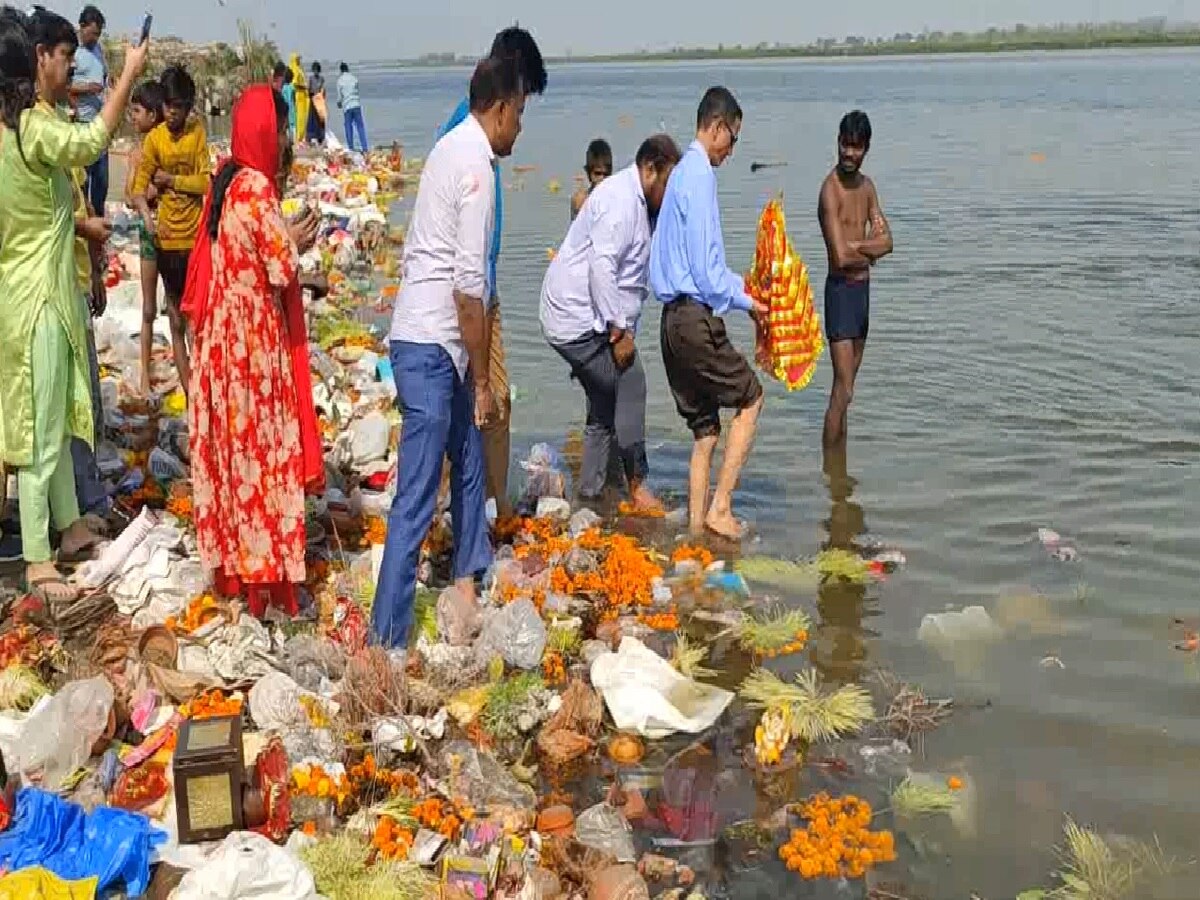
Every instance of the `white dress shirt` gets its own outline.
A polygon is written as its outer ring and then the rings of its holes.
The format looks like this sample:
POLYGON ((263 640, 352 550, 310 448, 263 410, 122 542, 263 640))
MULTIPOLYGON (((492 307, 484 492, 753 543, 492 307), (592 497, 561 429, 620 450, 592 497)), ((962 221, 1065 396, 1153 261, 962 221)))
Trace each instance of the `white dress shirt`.
POLYGON ((589 195, 547 271, 541 292, 540 319, 544 334, 551 343, 566 343, 594 333, 606 333, 610 326, 634 331, 646 296, 651 233, 647 206, 637 165, 631 165, 601 182, 589 195))
POLYGON ((472 114, 435 144, 424 165, 405 243, 403 284, 396 301, 389 340, 441 345, 450 356, 461 378, 465 378, 469 358, 460 331, 454 292, 480 298, 482 304, 491 294, 487 261, 493 226, 495 200, 494 155, 487 137, 477 119, 472 114))

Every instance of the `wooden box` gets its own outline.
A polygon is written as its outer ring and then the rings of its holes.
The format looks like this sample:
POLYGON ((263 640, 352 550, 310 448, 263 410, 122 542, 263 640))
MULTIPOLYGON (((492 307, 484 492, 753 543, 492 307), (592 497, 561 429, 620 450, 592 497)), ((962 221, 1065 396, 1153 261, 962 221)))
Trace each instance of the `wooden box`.
POLYGON ((187 720, 181 729, 173 762, 173 774, 179 838, 180 843, 194 843, 217 840, 244 827, 243 802, 244 765, 240 716, 213 718, 199 721, 187 720))

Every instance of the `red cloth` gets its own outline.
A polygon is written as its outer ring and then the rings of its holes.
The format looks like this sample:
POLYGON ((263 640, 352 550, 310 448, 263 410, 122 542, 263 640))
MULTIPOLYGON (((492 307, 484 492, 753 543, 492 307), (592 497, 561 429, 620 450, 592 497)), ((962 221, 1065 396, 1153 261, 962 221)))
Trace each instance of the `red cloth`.
MULTIPOLYGON (((294 278, 283 291, 281 298, 285 319, 289 352, 296 390, 305 490, 311 494, 318 494, 324 491, 324 460, 313 398, 308 344, 302 296, 298 278, 294 278)), ((275 107, 274 92, 269 84, 246 87, 234 106, 232 118, 231 157, 221 163, 218 170, 230 165, 258 170, 275 186, 280 160, 279 136, 275 107)), ((208 225, 213 196, 211 187, 205 200, 201 223, 191 255, 181 308, 191 321, 193 331, 198 331, 208 313, 213 279, 212 246, 208 225)))

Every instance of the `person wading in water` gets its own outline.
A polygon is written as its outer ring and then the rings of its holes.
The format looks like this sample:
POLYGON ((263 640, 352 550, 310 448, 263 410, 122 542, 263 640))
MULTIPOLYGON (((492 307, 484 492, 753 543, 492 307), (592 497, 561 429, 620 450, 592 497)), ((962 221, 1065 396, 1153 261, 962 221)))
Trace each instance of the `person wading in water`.
POLYGON ((839 128, 837 164, 823 182, 820 194, 818 216, 828 255, 828 273, 825 289, 825 325, 834 372, 832 389, 824 423, 823 442, 826 449, 845 445, 848 412, 853 396, 855 379, 862 361, 869 325, 869 267, 894 250, 891 231, 883 212, 874 183, 860 171, 870 145, 872 132, 868 115, 856 110, 843 117, 839 128))

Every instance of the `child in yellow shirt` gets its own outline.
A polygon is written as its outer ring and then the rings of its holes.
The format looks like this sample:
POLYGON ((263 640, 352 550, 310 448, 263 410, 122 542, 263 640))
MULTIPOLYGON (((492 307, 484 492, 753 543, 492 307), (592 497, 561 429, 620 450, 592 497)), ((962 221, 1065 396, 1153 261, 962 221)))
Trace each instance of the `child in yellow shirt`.
MULTIPOLYGON (((187 392, 190 377, 186 324, 180 309, 190 254, 200 225, 204 198, 209 186, 211 167, 205 131, 199 121, 191 117, 196 97, 195 82, 182 66, 175 65, 166 69, 161 77, 164 100, 164 121, 149 132, 143 144, 143 152, 133 188, 137 208, 144 221, 151 222, 150 231, 155 243, 157 267, 163 283, 174 355, 182 389, 187 392), (152 185, 156 189, 159 202, 156 218, 151 215, 147 191, 152 185)), ((148 326, 152 329, 157 308, 143 314, 143 336, 148 326)), ((147 369, 149 361, 144 359, 142 368, 147 369)))
MULTIPOLYGON (((158 272, 156 259, 157 249, 151 236, 149 222, 140 219, 138 228, 139 238, 140 274, 143 304, 143 322, 149 320, 150 325, 143 325, 141 337, 141 356, 142 362, 141 385, 143 396, 150 393, 150 361, 153 349, 153 335, 152 324, 157 312, 157 294, 158 272)), ((160 81, 149 80, 140 84, 132 94, 128 115, 130 124, 143 140, 154 128, 163 122, 163 91, 160 81)), ((135 146, 128 159, 124 202, 132 208, 138 209, 134 187, 143 155, 142 146, 135 146)), ((145 192, 148 206, 157 204, 157 189, 151 185, 145 192)))

